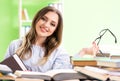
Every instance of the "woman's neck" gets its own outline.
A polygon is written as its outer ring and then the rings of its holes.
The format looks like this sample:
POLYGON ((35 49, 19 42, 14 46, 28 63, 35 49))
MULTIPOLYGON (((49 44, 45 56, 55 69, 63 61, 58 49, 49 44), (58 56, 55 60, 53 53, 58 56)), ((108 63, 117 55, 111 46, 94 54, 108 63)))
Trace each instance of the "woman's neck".
POLYGON ((35 45, 43 46, 44 41, 45 43, 46 38, 44 37, 38 37, 37 39, 36 37, 35 45))

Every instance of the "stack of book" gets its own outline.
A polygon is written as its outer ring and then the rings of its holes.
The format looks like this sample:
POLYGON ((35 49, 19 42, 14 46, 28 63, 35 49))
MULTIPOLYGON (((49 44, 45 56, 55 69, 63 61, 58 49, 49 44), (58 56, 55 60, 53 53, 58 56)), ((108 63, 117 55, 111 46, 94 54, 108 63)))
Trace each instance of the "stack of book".
POLYGON ((97 61, 97 66, 109 67, 116 68, 120 68, 120 60, 118 59, 100 59, 95 61, 97 61))
POLYGON ((106 69, 92 66, 86 66, 84 67, 74 67, 75 70, 87 76, 89 76, 97 79, 101 81, 101 80, 104 81, 119 81, 120 79, 120 71, 119 73, 120 69, 118 69, 114 70, 114 71, 109 69, 109 71, 106 67, 106 69))
POLYGON ((107 58, 109 59, 96 59, 96 66, 90 66, 78 67, 74 67, 75 70, 88 76, 92 76, 91 77, 104 81, 102 80, 106 81, 108 80, 109 81, 119 81, 120 79, 120 60, 118 59, 113 59, 107 58))
POLYGON ((84 58, 80 57, 82 58, 78 57, 79 58, 75 57, 70 58, 72 59, 72 64, 75 66, 73 67, 77 66, 81 66, 79 67, 84 66, 97 66, 98 64, 97 63, 98 61, 96 60, 108 60, 110 58, 106 57, 93 57, 95 58, 91 57, 84 58))

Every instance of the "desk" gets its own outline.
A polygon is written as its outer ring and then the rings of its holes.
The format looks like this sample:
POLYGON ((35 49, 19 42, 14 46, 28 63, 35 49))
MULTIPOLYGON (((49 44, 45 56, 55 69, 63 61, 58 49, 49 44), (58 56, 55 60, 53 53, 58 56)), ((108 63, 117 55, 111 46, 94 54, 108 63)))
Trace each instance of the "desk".
POLYGON ((9 76, 2 76, 1 75, 0 80, 8 80, 21 81, 43 81, 45 80, 38 79, 34 79, 22 78, 16 78, 9 76))

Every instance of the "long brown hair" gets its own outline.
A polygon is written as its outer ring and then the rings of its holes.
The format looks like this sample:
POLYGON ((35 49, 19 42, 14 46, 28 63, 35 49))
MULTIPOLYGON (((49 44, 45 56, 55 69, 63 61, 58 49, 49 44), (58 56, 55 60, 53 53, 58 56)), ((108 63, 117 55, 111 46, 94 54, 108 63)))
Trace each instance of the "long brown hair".
POLYGON ((48 37, 47 38, 44 44, 45 49, 45 53, 43 58, 47 60, 47 59, 51 54, 54 50, 55 49, 61 44, 62 38, 63 23, 62 15, 61 14, 58 10, 53 7, 49 6, 48 6, 46 7, 45 7, 39 11, 37 13, 34 17, 33 21, 32 22, 32 26, 30 30, 25 36, 21 45, 16 52, 16 54, 18 54, 21 59, 28 59, 30 58, 32 54, 31 49, 31 45, 36 42, 35 41, 37 34, 35 28, 36 23, 43 17, 41 16, 44 16, 47 12, 51 11, 57 13, 59 17, 58 24, 56 29, 52 35, 48 37), (26 57, 26 53, 28 57, 29 56, 28 58, 24 58, 26 57))

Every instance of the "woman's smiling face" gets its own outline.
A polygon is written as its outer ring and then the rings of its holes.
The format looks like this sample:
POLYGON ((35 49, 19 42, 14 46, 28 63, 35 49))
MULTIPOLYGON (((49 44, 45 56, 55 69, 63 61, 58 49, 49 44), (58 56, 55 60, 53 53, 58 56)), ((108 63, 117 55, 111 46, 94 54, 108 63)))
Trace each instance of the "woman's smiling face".
POLYGON ((51 11, 47 12, 43 17, 42 16, 38 22, 37 22, 35 27, 36 27, 37 36, 40 37, 47 37, 53 34, 56 29, 58 25, 58 23, 59 17, 57 13, 51 11))

